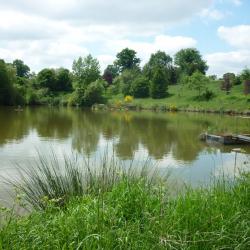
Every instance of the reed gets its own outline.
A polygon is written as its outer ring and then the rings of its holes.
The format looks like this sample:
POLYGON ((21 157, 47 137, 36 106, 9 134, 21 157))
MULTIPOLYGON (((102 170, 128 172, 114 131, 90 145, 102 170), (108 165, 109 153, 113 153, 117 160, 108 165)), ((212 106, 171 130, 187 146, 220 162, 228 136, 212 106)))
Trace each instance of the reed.
MULTIPOLYGON (((46 156, 39 154, 39 158, 34 165, 31 165, 23 167, 19 166, 20 178, 13 180, 7 180, 19 193, 23 194, 26 201, 35 208, 41 209, 45 209, 47 205, 47 200, 52 200, 57 201, 58 205, 63 206, 67 203, 70 198, 83 196, 87 194, 96 194, 106 192, 111 190, 113 186, 124 180, 131 182, 141 179, 147 180, 148 185, 152 185, 158 178, 155 168, 152 168, 150 160, 146 160, 138 166, 134 166, 134 162, 132 161, 126 166, 113 155, 109 156, 106 151, 98 160, 90 160, 86 158, 75 155, 68 156, 64 156, 63 160, 60 160, 53 151, 50 155, 46 156)), ((161 178, 166 178, 162 176, 161 178)))

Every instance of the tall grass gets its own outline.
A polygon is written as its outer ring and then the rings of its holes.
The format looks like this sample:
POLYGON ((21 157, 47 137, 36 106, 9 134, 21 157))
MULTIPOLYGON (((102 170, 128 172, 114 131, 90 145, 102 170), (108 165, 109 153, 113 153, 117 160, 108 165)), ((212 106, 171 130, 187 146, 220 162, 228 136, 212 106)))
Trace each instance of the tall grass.
POLYGON ((124 165, 113 155, 109 156, 106 151, 98 160, 91 160, 84 158, 79 159, 76 155, 64 156, 63 160, 60 160, 53 151, 48 157, 39 154, 39 158, 34 165, 31 165, 24 167, 19 166, 20 172, 20 178, 17 180, 9 180, 9 183, 15 187, 20 193, 24 194, 25 200, 35 208, 45 209, 47 205, 46 201, 53 200, 57 202, 57 205, 64 206, 70 198, 76 197, 80 197, 87 194, 96 194, 106 192, 112 189, 113 186, 122 181, 127 180, 132 182, 138 179, 146 179, 149 186, 159 178, 154 168, 149 169, 150 161, 146 160, 139 166, 135 166, 132 160, 128 167, 124 165))
POLYGON ((234 186, 225 179, 215 182, 213 187, 195 189, 189 188, 175 197, 169 197, 166 183, 150 172, 150 164, 146 169, 145 164, 138 171, 134 171, 132 167, 121 167, 116 161, 105 158, 101 161, 103 169, 93 168, 91 164, 87 162, 79 166, 67 159, 63 171, 59 170, 59 165, 55 165, 54 160, 46 163, 40 162, 40 169, 33 172, 28 171, 24 178, 24 186, 23 190, 29 198, 31 203, 44 210, 35 210, 27 217, 14 220, 0 231, 0 249, 198 249, 250 249, 250 173, 241 173, 234 186), (39 204, 40 198, 48 195, 50 202, 48 207, 39 204), (63 206, 54 200, 64 197, 63 206))

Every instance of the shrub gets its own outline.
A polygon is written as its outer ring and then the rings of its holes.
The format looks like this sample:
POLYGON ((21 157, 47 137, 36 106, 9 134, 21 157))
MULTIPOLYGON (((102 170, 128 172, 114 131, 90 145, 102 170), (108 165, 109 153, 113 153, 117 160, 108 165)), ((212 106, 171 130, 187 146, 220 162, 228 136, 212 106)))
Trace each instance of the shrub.
POLYGON ((68 105, 71 106, 83 106, 84 104, 84 88, 77 87, 79 88, 76 88, 74 92, 70 95, 68 102, 68 105))
POLYGON ((167 96, 167 78, 166 73, 164 69, 165 68, 157 67, 154 71, 154 72, 151 83, 150 84, 150 94, 152 98, 163 98, 167 96))
POLYGON ((98 80, 94 82, 93 82, 87 87, 85 92, 84 95, 84 104, 87 106, 91 106, 96 103, 100 103, 104 102, 104 82, 103 80, 98 80))
POLYGON ((119 86, 117 85, 110 85, 107 89, 107 93, 106 91, 107 95, 113 96, 111 95, 117 95, 119 92, 119 86))
POLYGON ((210 100, 215 97, 215 93, 211 90, 207 89, 201 94, 200 99, 202 100, 206 100, 206 101, 210 100))
POLYGON ((139 76, 132 82, 131 91, 134 97, 139 98, 144 98, 149 96, 149 84, 148 80, 144 77, 143 76, 139 76))
POLYGON ((133 100, 134 99, 133 96, 129 96, 129 95, 125 97, 124 100, 126 103, 131 103, 133 100))

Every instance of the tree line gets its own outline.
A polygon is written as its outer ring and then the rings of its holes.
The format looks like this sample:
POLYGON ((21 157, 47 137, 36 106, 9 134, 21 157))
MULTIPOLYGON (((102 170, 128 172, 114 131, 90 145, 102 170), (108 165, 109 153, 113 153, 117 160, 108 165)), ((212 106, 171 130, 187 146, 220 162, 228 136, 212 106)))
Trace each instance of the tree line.
MULTIPOLYGON (((213 93, 207 88, 209 82, 217 80, 217 76, 206 76, 208 65, 198 50, 194 48, 181 49, 173 57, 160 50, 150 56, 149 61, 142 67, 140 66, 141 60, 137 55, 137 52, 129 48, 125 48, 116 55, 116 60, 101 73, 99 61, 90 54, 85 57, 80 57, 73 62, 71 71, 65 68, 45 68, 36 74, 21 60, 17 59, 10 63, 0 60, 0 105, 40 105, 44 104, 59 105, 91 106, 95 103, 103 103, 110 97, 121 93, 125 96, 132 96, 136 98, 164 98, 168 96, 168 86, 175 84, 186 84, 195 90, 199 99, 209 99, 213 97, 213 93)), ((245 92, 250 93, 250 70, 246 68, 238 75, 231 73, 225 73, 221 81, 221 89, 228 92, 233 85, 245 83, 245 92)))

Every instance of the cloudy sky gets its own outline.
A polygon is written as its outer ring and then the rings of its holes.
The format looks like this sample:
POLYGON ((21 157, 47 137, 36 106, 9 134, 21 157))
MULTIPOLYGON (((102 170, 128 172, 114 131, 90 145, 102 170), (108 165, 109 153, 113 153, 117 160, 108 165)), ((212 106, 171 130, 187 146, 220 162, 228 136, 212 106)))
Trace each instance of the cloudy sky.
POLYGON ((73 60, 80 56, 84 56, 90 53, 99 59, 102 68, 113 62, 117 52, 126 47, 136 50, 143 63, 148 60, 150 54, 158 50, 162 50, 171 55, 175 54, 179 49, 189 47, 197 47, 209 64, 209 74, 216 74, 220 75, 225 72, 238 72, 243 68, 250 65, 250 0, 244 0, 118 0, 4 0, 0 0, 0 57, 9 63, 17 58, 22 59, 32 70, 36 72, 45 67, 64 67, 71 68, 73 60))

